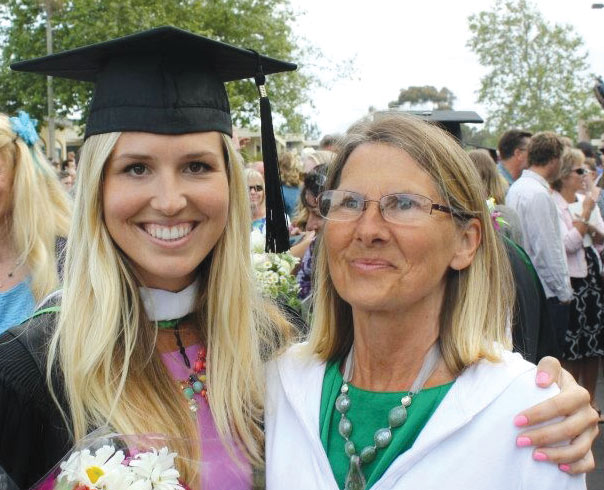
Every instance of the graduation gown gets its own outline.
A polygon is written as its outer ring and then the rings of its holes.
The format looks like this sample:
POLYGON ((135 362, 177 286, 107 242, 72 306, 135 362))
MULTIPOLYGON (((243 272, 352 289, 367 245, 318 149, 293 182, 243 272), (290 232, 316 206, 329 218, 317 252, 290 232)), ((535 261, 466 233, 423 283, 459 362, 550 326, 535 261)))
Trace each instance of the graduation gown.
MULTIPOLYGON (((58 408, 50 395, 46 380, 47 345, 55 327, 56 313, 46 313, 31 319, 16 327, 11 328, 0 336, 0 466, 19 488, 26 489, 33 485, 64 457, 72 445, 71 438, 58 408)), ((66 408, 60 374, 56 371, 53 375, 53 386, 62 406, 66 408)), ((51 306, 52 302, 43 306, 51 306)))
POLYGON ((546 298, 543 288, 529 257, 523 249, 508 238, 502 236, 510 262, 516 288, 515 305, 512 326, 514 351, 521 353, 526 360, 536 363, 543 357, 547 355, 557 355, 556 335, 553 329, 546 306, 546 298))

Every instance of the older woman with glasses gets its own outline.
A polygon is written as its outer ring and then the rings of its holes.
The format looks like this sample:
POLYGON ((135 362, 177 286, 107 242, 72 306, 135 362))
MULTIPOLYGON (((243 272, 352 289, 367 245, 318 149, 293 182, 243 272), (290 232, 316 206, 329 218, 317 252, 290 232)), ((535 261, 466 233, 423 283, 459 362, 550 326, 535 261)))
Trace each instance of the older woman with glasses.
POLYGON ((565 332, 561 332, 560 341, 562 349, 563 364, 589 392, 591 400, 595 405, 595 393, 600 358, 604 356, 604 285, 601 274, 601 261, 597 251, 594 247, 594 239, 601 244, 604 237, 604 222, 592 195, 589 191, 584 196, 579 193, 587 190, 589 169, 585 166, 585 157, 579 149, 569 149, 562 156, 559 178, 552 184, 555 191, 553 197, 559 209, 562 220, 560 228, 562 230, 573 291, 573 298, 571 304, 569 325, 565 332))
MULTIPOLYGON (((551 412, 560 399, 544 401, 557 393, 557 387, 535 388, 535 366, 512 354, 506 328, 512 313, 513 283, 504 248, 493 229, 477 171, 461 147, 441 130, 414 118, 394 116, 355 125, 343 142, 318 201, 318 209, 326 221, 317 247, 314 314, 308 343, 294 347, 271 366, 268 373, 268 399, 265 412, 267 467, 267 488, 310 489, 480 488, 585 489, 585 478, 568 475, 582 466, 569 467, 576 446, 547 447, 579 433, 569 420, 545 430, 522 433, 518 427, 540 422, 533 412, 519 412, 528 405, 544 402, 538 411, 551 412)), ((589 436, 581 440, 585 452, 597 430, 592 427, 589 436)), ((595 414, 586 406, 589 422, 594 425, 595 414)))

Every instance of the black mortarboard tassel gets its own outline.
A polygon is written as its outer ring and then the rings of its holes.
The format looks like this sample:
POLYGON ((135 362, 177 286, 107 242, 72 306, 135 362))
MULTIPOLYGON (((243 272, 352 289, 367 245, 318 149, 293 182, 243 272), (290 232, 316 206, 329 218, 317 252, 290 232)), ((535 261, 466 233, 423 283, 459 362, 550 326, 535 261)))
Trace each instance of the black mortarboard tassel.
POLYGON ((265 78, 259 56, 258 57, 258 70, 255 77, 255 81, 259 91, 260 99, 261 129, 263 158, 264 164, 266 199, 266 233, 265 252, 270 253, 280 253, 289 250, 289 234, 286 219, 286 214, 282 192, 276 145, 273 128, 271 107, 265 85, 265 78))

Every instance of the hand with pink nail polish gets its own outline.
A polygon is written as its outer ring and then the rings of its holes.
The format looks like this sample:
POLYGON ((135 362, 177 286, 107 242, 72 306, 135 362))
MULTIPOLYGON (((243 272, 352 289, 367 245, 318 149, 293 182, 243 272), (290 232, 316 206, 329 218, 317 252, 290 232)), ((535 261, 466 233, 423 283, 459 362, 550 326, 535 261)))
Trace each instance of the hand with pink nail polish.
MULTIPOLYGON (((515 426, 527 429, 516 438, 517 447, 535 446, 537 452, 545 455, 548 461, 559 464, 561 470, 572 474, 589 472, 596 468, 591 447, 598 433, 596 412, 590 407, 589 396, 584 388, 580 387, 569 373, 562 369, 559 361, 551 357, 545 357, 539 363, 535 377, 535 383, 541 388, 547 388, 556 382, 560 388, 559 394, 515 416, 513 422, 515 426), (542 425, 538 428, 531 429, 537 425, 542 425)), ((546 461, 541 459, 533 458, 537 461, 546 461)))

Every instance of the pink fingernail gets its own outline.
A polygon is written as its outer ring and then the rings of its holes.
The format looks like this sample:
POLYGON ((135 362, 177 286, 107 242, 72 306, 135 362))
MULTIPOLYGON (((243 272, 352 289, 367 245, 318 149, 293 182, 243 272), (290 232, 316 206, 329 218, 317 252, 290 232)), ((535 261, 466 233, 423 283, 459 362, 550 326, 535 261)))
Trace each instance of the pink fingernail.
POLYGON ((545 386, 549 383, 551 378, 550 378, 549 374, 543 371, 541 371, 537 373, 536 379, 536 383, 541 386, 545 386))
POLYGON ((548 458, 546 454, 538 451, 533 454, 533 458, 537 461, 546 461, 548 458))
POLYGON ((570 470, 570 466, 566 464, 561 464, 558 466, 560 470, 564 472, 568 472, 570 470))
POLYGON ((516 439, 516 443, 518 447, 524 447, 532 445, 532 443, 531 439, 525 436, 521 436, 516 439))
POLYGON ((515 417, 514 422, 515 426, 519 427, 524 426, 528 424, 528 418, 524 415, 519 415, 515 417))

